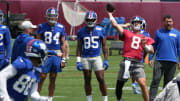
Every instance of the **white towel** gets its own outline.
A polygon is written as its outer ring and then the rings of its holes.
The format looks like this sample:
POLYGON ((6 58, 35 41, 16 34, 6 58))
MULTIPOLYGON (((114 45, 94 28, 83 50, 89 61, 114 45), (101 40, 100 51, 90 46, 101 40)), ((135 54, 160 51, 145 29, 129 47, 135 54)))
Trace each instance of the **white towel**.
POLYGON ((130 76, 129 69, 131 62, 132 61, 125 60, 125 69, 123 77, 124 79, 128 79, 130 76))

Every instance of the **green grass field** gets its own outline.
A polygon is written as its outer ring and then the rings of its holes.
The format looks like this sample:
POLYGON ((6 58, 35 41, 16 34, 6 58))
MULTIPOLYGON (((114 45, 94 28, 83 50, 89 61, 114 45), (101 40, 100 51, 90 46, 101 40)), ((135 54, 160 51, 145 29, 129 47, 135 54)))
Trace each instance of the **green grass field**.
MULTIPOLYGON (((84 90, 84 84, 83 73, 77 70, 76 67, 76 55, 75 57, 76 49, 76 41, 69 41, 70 49, 70 61, 69 59, 67 65, 63 70, 63 72, 58 74, 58 76, 56 80, 56 87, 54 96, 55 96, 53 101, 86 101, 86 98, 84 90)), ((121 59, 122 61, 122 56, 120 55, 118 55, 118 51, 114 50, 113 52, 113 56, 109 56, 108 61, 109 59, 109 67, 107 71, 105 71, 105 79, 108 89, 108 100, 111 101, 116 101, 115 92, 115 87, 117 76, 119 70, 119 66, 121 59)), ((127 90, 128 89, 123 90, 123 97, 122 97, 124 101, 143 101, 141 95, 133 94, 132 91, 131 86, 132 82, 130 78, 127 83, 126 82, 125 87, 129 87, 131 89, 127 90)), ((98 83, 95 77, 94 72, 92 75, 92 91, 93 101, 102 101, 102 97, 100 92, 99 89, 98 83)), ((151 68, 147 65, 145 65, 145 71, 147 78, 147 84, 149 88, 152 78, 152 73, 153 69, 151 68)), ((41 95, 46 96, 48 95, 48 89, 49 79, 47 78, 44 84, 43 89, 41 93, 41 95)), ((108 48, 110 45, 110 41, 108 41, 108 48)), ((162 88, 162 81, 160 85, 162 88)))

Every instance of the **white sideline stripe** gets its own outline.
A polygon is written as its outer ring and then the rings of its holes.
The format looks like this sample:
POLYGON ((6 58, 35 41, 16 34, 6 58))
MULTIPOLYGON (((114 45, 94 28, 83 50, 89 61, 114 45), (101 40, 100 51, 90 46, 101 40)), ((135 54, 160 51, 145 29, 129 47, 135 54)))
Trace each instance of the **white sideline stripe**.
POLYGON ((67 96, 52 96, 55 98, 60 98, 65 97, 67 96))
MULTIPOLYGON (((132 90, 132 87, 123 87, 123 90, 132 90)), ((106 88, 110 90, 115 90, 115 88, 106 88)), ((160 87, 159 86, 159 90, 162 90, 164 88, 160 87)), ((141 89, 139 86, 138 89, 141 89)), ((150 89, 150 87, 147 88, 150 89)))

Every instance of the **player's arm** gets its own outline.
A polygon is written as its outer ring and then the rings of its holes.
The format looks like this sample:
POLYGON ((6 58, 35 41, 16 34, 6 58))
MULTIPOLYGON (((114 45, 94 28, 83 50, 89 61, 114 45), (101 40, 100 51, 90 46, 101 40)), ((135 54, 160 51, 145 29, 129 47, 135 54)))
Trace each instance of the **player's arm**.
POLYGON ((78 40, 77 43, 76 55, 77 57, 81 57, 82 49, 82 40, 78 40))
POLYGON ((108 49, 106 41, 106 39, 105 37, 102 41, 102 46, 104 57, 105 60, 109 59, 108 58, 108 49))
POLYGON ((12 66, 14 65, 8 65, 7 67, 0 71, 0 96, 4 97, 6 99, 10 99, 8 94, 7 87, 7 81, 8 79, 13 77, 17 74, 17 70, 12 66))
POLYGON ((61 43, 61 47, 62 57, 62 61, 61 64, 62 62, 61 66, 64 67, 65 65, 65 43, 64 45, 65 39, 65 35, 63 35, 60 37, 61 43))
POLYGON ((178 39, 177 42, 178 40, 177 47, 179 60, 178 65, 178 69, 180 69, 180 35, 178 35, 178 39))
POLYGON ((9 29, 10 28, 7 28, 5 36, 5 43, 6 47, 5 45, 7 51, 6 54, 6 59, 8 59, 8 61, 11 55, 11 35, 9 29))
POLYGON ((124 31, 123 27, 117 23, 113 16, 111 12, 108 12, 108 15, 110 19, 112 26, 118 31, 120 35, 123 35, 123 31, 124 31))
POLYGON ((38 83, 37 82, 33 84, 30 92, 29 97, 30 97, 32 101, 48 101, 48 97, 42 96, 41 97, 38 91, 37 92, 38 87, 38 83))

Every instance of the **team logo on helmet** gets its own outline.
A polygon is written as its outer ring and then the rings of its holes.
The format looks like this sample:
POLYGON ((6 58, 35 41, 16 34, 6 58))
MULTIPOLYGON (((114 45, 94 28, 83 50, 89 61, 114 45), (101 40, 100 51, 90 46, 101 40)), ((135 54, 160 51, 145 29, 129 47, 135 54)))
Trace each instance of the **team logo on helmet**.
POLYGON ((88 11, 85 16, 85 23, 87 26, 88 27, 94 27, 96 25, 97 19, 97 14, 93 11, 88 11))
POLYGON ((52 7, 52 8, 47 9, 46 14, 47 19, 49 23, 55 24, 57 22, 58 18, 58 13, 57 9, 52 7))

